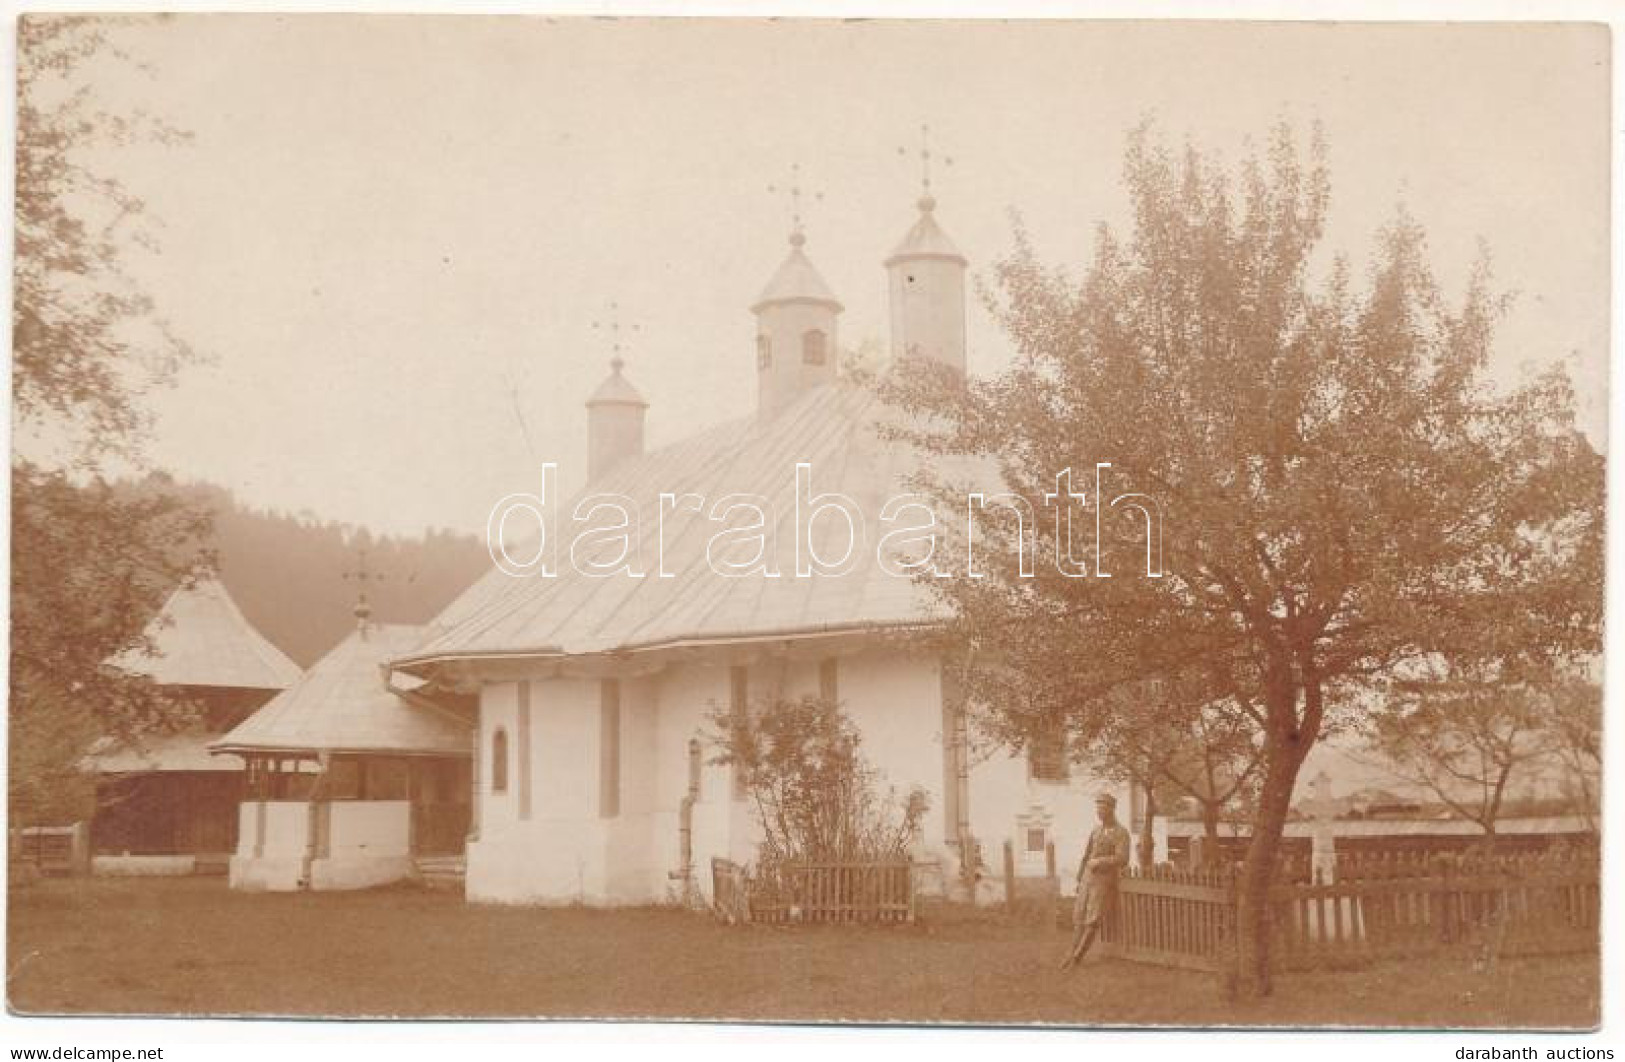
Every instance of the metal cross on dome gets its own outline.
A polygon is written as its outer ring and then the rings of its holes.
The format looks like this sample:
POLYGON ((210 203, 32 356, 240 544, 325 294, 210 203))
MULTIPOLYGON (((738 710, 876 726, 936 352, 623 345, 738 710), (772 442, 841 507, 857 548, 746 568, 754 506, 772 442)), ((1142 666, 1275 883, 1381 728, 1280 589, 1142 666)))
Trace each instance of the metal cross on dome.
MULTIPOLYGON (((365 632, 371 623, 372 609, 367 593, 369 585, 381 583, 388 580, 389 576, 372 568, 368 562, 369 553, 367 545, 358 545, 357 550, 357 562, 355 568, 341 573, 345 581, 355 581, 358 585, 357 599, 353 612, 357 619, 359 627, 365 632)), ((418 573, 414 571, 405 577, 404 584, 415 584, 418 573)))
MULTIPOLYGON (((920 146, 915 153, 921 164, 921 177, 922 197, 929 198, 932 194, 932 163, 935 158, 944 166, 953 166, 954 160, 951 156, 934 154, 931 148, 930 135, 930 126, 923 123, 920 127, 920 146)), ((910 149, 900 146, 897 150, 900 156, 907 157, 910 153, 910 149)))
MULTIPOLYGON (((610 338, 612 352, 611 367, 618 374, 624 366, 622 339, 623 326, 621 320, 619 303, 612 300, 608 305, 607 321, 592 321, 592 329, 607 332, 610 338)), ((628 324, 623 329, 629 333, 641 331, 637 324, 628 324)))
POLYGON ((801 172, 799 163, 792 163, 790 170, 790 179, 787 185, 769 184, 766 190, 771 194, 782 194, 786 195, 791 217, 791 243, 798 245, 805 240, 802 207, 802 198, 804 194, 809 195, 813 202, 821 202, 823 198, 822 191, 804 192, 801 183, 801 172))
POLYGON ((371 614, 371 607, 367 597, 367 588, 370 583, 382 582, 386 577, 382 574, 371 569, 368 564, 368 551, 366 546, 359 546, 357 550, 358 556, 356 568, 342 573, 342 578, 348 581, 353 580, 358 583, 358 594, 354 612, 359 623, 364 625, 369 621, 371 614))

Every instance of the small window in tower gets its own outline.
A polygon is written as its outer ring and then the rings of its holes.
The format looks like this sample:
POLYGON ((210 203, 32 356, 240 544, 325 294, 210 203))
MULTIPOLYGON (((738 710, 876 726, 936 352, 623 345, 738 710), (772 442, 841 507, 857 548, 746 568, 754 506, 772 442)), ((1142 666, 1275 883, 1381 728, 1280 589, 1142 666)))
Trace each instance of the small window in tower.
POLYGON ((771 340, 767 335, 757 335, 757 358, 759 370, 765 370, 770 366, 772 361, 771 340))
POLYGON ((803 337, 803 360, 806 365, 824 365, 826 358, 826 334, 820 330, 812 330, 805 333, 803 337))

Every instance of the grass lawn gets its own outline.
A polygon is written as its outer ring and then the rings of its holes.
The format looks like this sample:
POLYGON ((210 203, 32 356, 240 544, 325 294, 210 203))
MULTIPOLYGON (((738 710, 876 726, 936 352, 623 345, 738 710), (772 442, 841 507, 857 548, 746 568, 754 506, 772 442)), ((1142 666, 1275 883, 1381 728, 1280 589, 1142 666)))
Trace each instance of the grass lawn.
POLYGON ((466 905, 456 893, 401 888, 349 894, 246 894, 229 892, 222 879, 50 879, 12 891, 8 932, 8 1002, 18 1012, 218 1015, 701 1018, 773 1021, 879 1021, 979 1023, 1510 1026, 1593 1027, 1599 1016, 1599 969, 1595 954, 1502 960, 1493 971, 1474 971, 1465 958, 1283 975, 1272 998, 1245 1004, 1227 1003, 1214 977, 1101 959, 1065 976, 1054 971, 1067 943, 1062 931, 987 917, 944 919, 884 929, 722 927, 703 915, 663 909, 617 910, 509 908, 466 905))

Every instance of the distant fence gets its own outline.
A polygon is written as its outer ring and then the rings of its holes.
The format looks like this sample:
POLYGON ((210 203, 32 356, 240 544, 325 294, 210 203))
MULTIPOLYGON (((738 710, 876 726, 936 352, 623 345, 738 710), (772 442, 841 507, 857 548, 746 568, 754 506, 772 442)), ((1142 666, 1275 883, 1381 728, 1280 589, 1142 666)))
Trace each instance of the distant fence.
POLYGON ((904 923, 916 920, 916 901, 912 864, 909 860, 799 862, 782 865, 759 877, 750 875, 742 866, 724 859, 713 858, 713 909, 719 918, 731 924, 747 922, 775 924, 800 923, 904 923))
MULTIPOLYGON (((1599 943, 1600 867, 1593 853, 1554 852, 1446 860, 1393 858, 1350 860, 1334 882, 1292 863, 1284 864, 1268 897, 1272 961, 1285 967, 1428 953, 1455 948, 1479 949, 1490 955, 1591 950, 1599 943)), ((1240 884, 1234 866, 1191 870, 1165 865, 1145 871, 1129 867, 1121 876, 1117 917, 1103 929, 1103 940, 1125 959, 1216 972, 1233 962, 1240 884)))
POLYGON ((88 872, 90 864, 90 851, 87 825, 81 821, 70 826, 56 827, 33 826, 16 829, 11 832, 11 854, 17 865, 32 868, 43 874, 71 874, 88 872))

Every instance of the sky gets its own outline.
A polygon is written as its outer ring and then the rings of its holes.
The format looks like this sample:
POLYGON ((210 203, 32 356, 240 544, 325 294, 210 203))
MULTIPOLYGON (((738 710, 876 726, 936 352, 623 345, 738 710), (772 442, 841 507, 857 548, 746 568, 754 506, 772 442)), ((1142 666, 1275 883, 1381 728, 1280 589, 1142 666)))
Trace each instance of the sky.
MULTIPOLYGON (((807 252, 846 306, 840 331, 846 347, 886 341, 884 257, 913 222, 920 175, 912 150, 930 123, 939 218, 983 281, 1012 246, 1012 211, 1024 220, 1041 260, 1082 268, 1099 222, 1128 223, 1120 163, 1127 133, 1146 118, 1173 144, 1189 139, 1234 161, 1278 120, 1324 126, 1334 187, 1326 249, 1347 254, 1362 276, 1377 232, 1401 203, 1428 230, 1433 263, 1447 293, 1459 295, 1482 240, 1513 303, 1501 330, 1494 371, 1501 382, 1565 359, 1580 385, 1582 426, 1601 447, 1606 419, 1608 317, 1607 30, 1586 26, 585 20, 512 17, 194 15, 113 30, 144 69, 108 60, 85 68, 86 88, 110 109, 140 108, 192 134, 185 145, 130 144, 96 150, 88 161, 148 204, 157 249, 130 247, 126 265, 176 331, 206 356, 154 397, 150 464, 229 487, 245 502, 409 534, 432 526, 479 532, 500 496, 539 488, 542 462, 557 462, 566 490, 583 481, 586 399, 608 370, 610 303, 618 304, 629 377, 648 399, 651 447, 755 408, 752 301, 785 253, 790 213, 780 188, 798 163, 807 189, 807 252)), ((971 372, 996 372, 1011 350, 986 308, 970 308, 971 372)))

